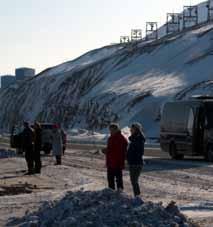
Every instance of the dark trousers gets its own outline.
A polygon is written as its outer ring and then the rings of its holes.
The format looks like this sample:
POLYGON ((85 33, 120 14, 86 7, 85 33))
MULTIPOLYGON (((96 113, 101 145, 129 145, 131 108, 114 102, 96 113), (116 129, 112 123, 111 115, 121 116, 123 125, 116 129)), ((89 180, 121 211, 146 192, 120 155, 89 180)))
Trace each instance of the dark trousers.
POLYGON ((61 155, 57 155, 55 156, 56 158, 56 165, 61 165, 62 161, 61 160, 61 155))
POLYGON ((115 180, 116 182, 117 189, 123 189, 123 179, 122 170, 120 169, 109 169, 108 167, 107 172, 107 176, 109 189, 110 188, 114 190, 115 190, 115 180))
POLYGON ((131 166, 130 164, 129 168, 130 174, 130 178, 133 189, 134 195, 136 196, 140 195, 141 191, 140 193, 139 178, 139 177, 142 171, 143 166, 141 165, 133 165, 131 166))
POLYGON ((41 171, 42 164, 41 161, 40 149, 36 149, 35 147, 34 157, 34 161, 35 167, 34 165, 35 171, 36 173, 40 173, 41 171))
POLYGON ((41 161, 40 150, 37 150, 32 147, 34 146, 30 147, 24 148, 25 153, 25 157, 27 164, 29 174, 30 173, 34 173, 35 170, 35 173, 40 173, 41 169, 41 161))
POLYGON ((63 156, 65 153, 66 147, 67 146, 63 145, 63 156))
POLYGON ((26 147, 23 149, 25 153, 25 159, 27 164, 28 170, 29 173, 33 173, 34 167, 34 151, 33 146, 28 146, 30 147, 26 147))

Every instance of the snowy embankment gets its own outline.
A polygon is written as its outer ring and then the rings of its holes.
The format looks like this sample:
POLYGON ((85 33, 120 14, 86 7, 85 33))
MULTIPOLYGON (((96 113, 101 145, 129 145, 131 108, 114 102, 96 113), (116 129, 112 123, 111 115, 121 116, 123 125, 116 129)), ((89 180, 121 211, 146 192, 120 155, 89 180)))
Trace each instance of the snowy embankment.
POLYGON ((142 204, 124 194, 119 194, 110 190, 106 189, 101 191, 86 191, 68 192, 64 198, 58 201, 44 203, 38 211, 27 215, 20 219, 11 220, 9 224, 11 226, 16 226, 16 225, 24 227, 30 226, 51 227, 65 226, 76 227, 116 227, 120 226, 127 227, 132 227, 151 226, 155 227, 164 226, 173 226, 188 227, 193 225, 189 223, 186 217, 182 214, 180 212, 177 206, 173 203, 169 204, 166 208, 160 204, 156 204, 149 202, 142 204))
MULTIPOLYGON (((107 141, 110 135, 108 134, 110 133, 99 133, 86 130, 82 129, 73 129, 68 132, 67 141, 68 144, 73 144, 92 145, 96 147, 103 147, 107 145, 107 141)), ((149 148, 154 147, 159 147, 159 139, 157 138, 147 138, 146 140, 145 147, 149 148)), ((130 131, 128 127, 125 128, 121 130, 123 135, 128 139, 130 135, 130 131)))
MULTIPOLYGON (((213 56, 213 22, 186 29, 185 31, 164 37, 159 40, 151 42, 143 42, 136 45, 131 44, 127 45, 116 45, 108 46, 95 50, 91 51, 75 60, 62 64, 44 71, 31 80, 25 82, 21 85, 2 90, 0 93, 1 110, 0 115, 0 129, 7 132, 13 124, 20 123, 24 120, 33 121, 36 119, 43 122, 62 123, 67 129, 80 128, 103 133, 111 121, 119 122, 122 128, 129 126, 132 122, 137 121, 142 123, 148 137, 159 137, 159 121, 163 104, 169 100, 187 98, 191 93, 196 94, 213 94, 213 85, 209 85, 208 91, 204 88, 202 89, 195 87, 202 82, 207 82, 211 80, 213 75, 211 67, 213 56), (186 91, 185 95, 179 95, 184 91, 186 91), (193 92, 188 88, 194 88, 193 92)), ((199 12, 206 11, 205 3, 199 6, 199 12)))

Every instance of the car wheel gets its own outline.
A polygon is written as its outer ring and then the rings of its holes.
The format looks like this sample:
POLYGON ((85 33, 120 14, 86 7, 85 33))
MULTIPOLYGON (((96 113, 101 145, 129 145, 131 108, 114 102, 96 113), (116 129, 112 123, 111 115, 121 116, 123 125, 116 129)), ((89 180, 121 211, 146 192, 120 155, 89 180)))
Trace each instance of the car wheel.
POLYGON ((206 157, 207 161, 212 162, 213 162, 213 147, 212 146, 208 146, 206 157))

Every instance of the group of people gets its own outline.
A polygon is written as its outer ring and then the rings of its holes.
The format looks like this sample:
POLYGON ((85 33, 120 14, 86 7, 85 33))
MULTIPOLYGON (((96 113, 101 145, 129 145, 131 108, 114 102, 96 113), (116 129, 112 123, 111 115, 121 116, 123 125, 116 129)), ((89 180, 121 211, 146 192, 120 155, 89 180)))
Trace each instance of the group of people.
POLYGON ((132 124, 130 129, 131 135, 129 138, 129 144, 126 138, 122 134, 118 124, 112 124, 109 126, 110 136, 108 140, 107 148, 103 150, 103 154, 104 152, 106 156, 107 176, 109 189, 110 188, 114 190, 116 189, 120 192, 122 192, 124 188, 123 181, 123 174, 122 172, 125 166, 126 158, 129 166, 130 180, 133 188, 134 196, 139 198, 140 194, 139 177, 142 171, 144 161, 143 163, 144 148, 145 138, 142 127, 143 126, 139 123, 132 124))
POLYGON ((40 173, 41 171, 41 159, 40 155, 41 139, 41 130, 40 125, 36 122, 35 121, 34 128, 34 129, 31 128, 28 122, 24 122, 24 129, 22 133, 20 134, 21 140, 21 148, 24 153, 25 153, 25 157, 28 169, 28 170, 27 174, 40 173))
MULTIPOLYGON (((129 167, 130 179, 135 197, 140 196, 139 177, 142 171, 143 166, 143 162, 144 148, 145 138, 141 124, 137 123, 132 124, 130 129, 131 135, 129 138, 129 142, 121 132, 118 124, 114 123, 109 125, 110 136, 108 140, 107 148, 102 150, 106 157, 107 176, 108 184, 109 188, 122 192, 124 188, 123 179, 123 170, 125 166, 125 160, 127 160, 129 167)), ((42 129, 39 123, 37 121, 32 128, 28 122, 24 122, 24 129, 22 133, 23 142, 22 144, 22 148, 25 154, 25 158, 27 163, 28 170, 27 174, 41 173, 41 157, 40 153, 42 145, 42 129)), ((62 165, 62 155, 64 152, 65 147, 63 145, 63 133, 58 125, 54 125, 52 133, 52 150, 53 154, 56 158, 56 165, 62 165)))
MULTIPOLYGON (((26 174, 28 175, 41 173, 42 162, 41 161, 42 139, 42 130, 41 126, 38 121, 34 123, 33 127, 32 128, 28 122, 24 122, 24 129, 20 134, 22 142, 21 143, 21 148, 25 155, 28 171, 26 174)), ((62 155, 64 154, 65 148, 65 142, 64 144, 65 136, 63 130, 60 129, 59 125, 53 125, 52 136, 52 150, 53 154, 56 158, 56 165, 61 165, 62 161, 62 155)))

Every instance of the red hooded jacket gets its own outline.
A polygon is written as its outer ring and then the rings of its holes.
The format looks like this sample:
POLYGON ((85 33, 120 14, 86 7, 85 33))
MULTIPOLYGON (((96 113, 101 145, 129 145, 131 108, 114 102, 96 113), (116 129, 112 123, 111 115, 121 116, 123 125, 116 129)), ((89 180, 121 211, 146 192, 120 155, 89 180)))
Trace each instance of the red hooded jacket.
POLYGON ((107 168, 114 169, 124 169, 125 163, 125 158, 127 150, 128 143, 126 138, 120 133, 122 132, 118 132, 108 138, 108 143, 106 157, 106 164, 107 168))

